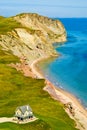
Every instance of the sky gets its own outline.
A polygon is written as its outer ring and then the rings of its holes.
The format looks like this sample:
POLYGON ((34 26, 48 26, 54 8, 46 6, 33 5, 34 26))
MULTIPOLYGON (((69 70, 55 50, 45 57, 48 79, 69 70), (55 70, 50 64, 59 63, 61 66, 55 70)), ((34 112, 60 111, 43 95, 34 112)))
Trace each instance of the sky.
POLYGON ((16 15, 17 14, 28 12, 37 13, 41 15, 47 16, 50 17, 54 17, 52 18, 57 17, 62 18, 62 17, 66 18, 67 16, 67 18, 72 17, 70 18, 74 17, 78 18, 79 17, 87 17, 87 0, 0 0, 0 15, 3 16, 7 17, 16 15))

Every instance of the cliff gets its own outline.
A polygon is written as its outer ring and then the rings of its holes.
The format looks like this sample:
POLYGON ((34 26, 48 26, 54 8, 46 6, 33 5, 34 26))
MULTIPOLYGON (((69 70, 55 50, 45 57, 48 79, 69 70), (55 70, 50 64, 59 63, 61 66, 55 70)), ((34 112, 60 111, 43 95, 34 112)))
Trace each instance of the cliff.
POLYGON ((39 14, 27 13, 23 13, 25 14, 20 14, 16 16, 8 18, 0 17, 0 26, 2 27, 0 30, 0 45, 2 48, 3 49, 19 57, 26 57, 28 64, 30 64, 36 59, 41 58, 39 57, 44 57, 53 56, 57 54, 52 45, 52 43, 57 42, 62 42, 66 41, 66 32, 64 27, 60 21, 58 20, 53 20, 49 18, 43 16, 37 15, 39 14), (5 31, 2 31, 3 30, 5 31))

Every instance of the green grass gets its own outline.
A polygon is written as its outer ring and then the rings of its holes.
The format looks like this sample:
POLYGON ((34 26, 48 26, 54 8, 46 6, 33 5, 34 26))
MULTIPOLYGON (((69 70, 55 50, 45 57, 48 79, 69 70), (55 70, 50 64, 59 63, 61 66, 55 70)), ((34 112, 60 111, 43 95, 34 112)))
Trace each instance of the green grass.
POLYGON ((19 62, 18 58, 8 53, 4 53, 4 52, 0 50, 0 117, 12 117, 14 114, 15 109, 19 106, 29 104, 33 110, 35 116, 39 118, 37 121, 23 125, 10 123, 1 123, 0 126, 0 130, 77 130, 74 128, 75 124, 74 121, 70 119, 68 115, 65 112, 63 108, 63 106, 60 102, 53 100, 47 92, 43 91, 44 83, 44 79, 34 79, 26 77, 24 77, 21 73, 16 71, 15 69, 8 66, 7 64, 12 63, 19 62))
POLYGON ((17 125, 19 124, 8 123, 4 123, 0 124, 0 130, 51 130, 50 126, 48 126, 50 125, 45 122, 41 120, 37 120, 37 121, 31 123, 24 125, 26 124, 22 125, 24 124, 20 125, 21 124, 17 125))
POLYGON ((11 17, 9 18, 5 18, 1 16, 0 17, 0 34, 6 34, 6 33, 11 31, 15 29, 15 28, 19 28, 23 26, 12 18, 11 17))

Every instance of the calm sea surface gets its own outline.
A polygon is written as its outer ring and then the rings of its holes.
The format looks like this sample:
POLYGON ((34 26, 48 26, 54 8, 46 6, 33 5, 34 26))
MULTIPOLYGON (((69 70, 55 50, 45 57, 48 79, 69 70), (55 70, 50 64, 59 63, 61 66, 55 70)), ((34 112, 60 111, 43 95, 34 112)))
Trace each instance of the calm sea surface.
POLYGON ((81 19, 83 18, 76 19, 74 18, 68 19, 70 18, 66 18, 64 19, 60 19, 64 25, 67 31, 67 39, 69 40, 62 45, 54 44, 54 47, 56 47, 56 49, 61 55, 60 57, 55 59, 55 60, 46 61, 40 64, 40 67, 44 74, 47 79, 48 79, 56 85, 58 85, 65 90, 75 95, 81 102, 86 108, 87 106, 87 19, 85 18, 81 19))

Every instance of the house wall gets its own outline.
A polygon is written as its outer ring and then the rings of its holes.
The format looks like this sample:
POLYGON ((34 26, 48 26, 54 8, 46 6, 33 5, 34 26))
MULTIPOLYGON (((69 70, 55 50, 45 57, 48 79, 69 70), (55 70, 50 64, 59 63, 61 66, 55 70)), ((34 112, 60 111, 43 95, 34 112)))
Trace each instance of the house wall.
POLYGON ((20 110, 19 109, 16 111, 16 115, 21 115, 22 114, 20 110))

